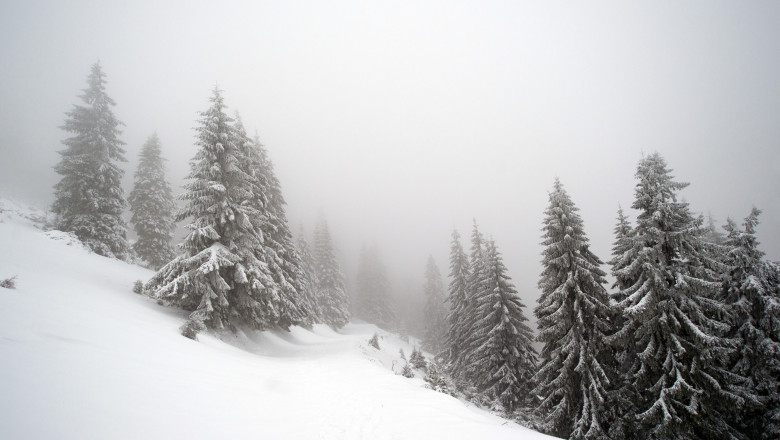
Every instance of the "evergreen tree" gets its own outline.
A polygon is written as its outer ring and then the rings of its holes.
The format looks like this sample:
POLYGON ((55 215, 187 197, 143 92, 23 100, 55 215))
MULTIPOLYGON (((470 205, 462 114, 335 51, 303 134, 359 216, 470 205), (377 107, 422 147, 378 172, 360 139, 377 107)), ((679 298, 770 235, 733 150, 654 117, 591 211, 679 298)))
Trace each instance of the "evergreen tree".
POLYGON ((365 321, 373 323, 380 327, 391 330, 396 324, 396 317, 389 298, 389 285, 384 267, 382 263, 377 249, 372 246, 367 248, 363 247, 361 251, 357 277, 356 315, 365 321))
POLYGON ((424 308, 425 326, 425 349, 433 353, 439 353, 444 349, 444 345, 447 334, 447 318, 444 303, 444 288, 442 278, 438 268, 432 256, 427 261, 425 276, 426 280, 424 290, 426 301, 424 308))
POLYGON ((541 365, 536 376, 537 384, 534 394, 542 398, 539 410, 546 431, 557 436, 573 439, 608 439, 603 419, 609 384, 609 349, 605 338, 612 332, 612 311, 604 284, 605 273, 600 269, 601 261, 591 252, 578 210, 557 178, 549 197, 550 203, 545 213, 544 230, 543 271, 538 285, 542 292, 535 313, 538 319, 538 341, 544 344, 541 354, 541 365))
POLYGON ((124 172, 117 164, 125 161, 118 121, 111 110, 115 103, 105 92, 105 76, 98 62, 92 66, 87 88, 80 97, 85 105, 76 105, 68 112, 66 122, 61 128, 74 135, 62 142, 66 148, 59 152, 61 160, 54 170, 63 177, 55 187, 55 200, 51 209, 56 215, 56 225, 60 230, 73 233, 90 249, 97 254, 122 259, 126 258, 129 249, 126 237, 126 226, 121 214, 126 204, 121 182, 124 172))
MULTIPOLYGON (((605 410, 601 415, 608 426, 609 436, 613 439, 622 439, 627 437, 627 433, 633 432, 633 417, 636 413, 635 402, 639 401, 634 384, 629 379, 630 369, 637 361, 632 333, 620 330, 631 328, 625 325, 627 319, 619 312, 619 307, 615 307, 613 326, 616 332, 606 339, 614 359, 611 370, 612 374, 605 410)), ((617 223, 614 229, 615 239, 612 250, 612 258, 609 262, 612 274, 617 281, 612 285, 613 290, 611 297, 616 305, 626 298, 620 294, 633 285, 635 280, 629 278, 630 274, 623 273, 623 269, 629 265, 636 257, 632 252, 634 231, 624 211, 619 207, 618 212, 617 223)))
POLYGON ((156 270, 174 258, 176 254, 171 244, 175 227, 173 220, 173 211, 175 207, 171 187, 165 177, 164 160, 161 155, 161 147, 157 135, 153 134, 142 147, 139 164, 135 174, 134 187, 128 198, 130 209, 132 213, 131 221, 137 235, 137 240, 132 247, 136 255, 152 268, 156 270))
POLYGON ((740 398, 728 391, 727 375, 719 367, 728 354, 727 343, 720 337, 726 326, 716 318, 724 305, 716 299, 719 289, 717 267, 705 251, 702 238, 702 219, 691 216, 687 203, 677 201, 677 192, 688 185, 674 181, 663 157, 656 153, 640 160, 637 170, 636 200, 631 207, 639 211, 628 265, 618 272, 621 277, 635 281, 632 285, 622 290, 620 308, 627 320, 621 333, 631 334, 637 358, 628 377, 638 391, 635 419, 639 426, 633 437, 665 439, 729 438, 738 435, 726 425, 717 408, 725 401, 735 405, 741 404, 740 398))
POLYGON ((314 320, 314 309, 313 298, 306 295, 305 276, 302 267, 302 262, 294 243, 286 217, 281 186, 273 170, 273 166, 264 147, 257 137, 250 139, 247 135, 240 118, 236 117, 235 129, 236 135, 245 155, 249 157, 247 171, 257 183, 258 187, 253 191, 257 199, 256 209, 261 213, 260 230, 260 240, 262 244, 262 253, 257 255, 265 264, 273 279, 273 290, 271 294, 280 304, 274 325, 286 329, 293 325, 301 325, 309 328, 314 320))
POLYGON ((612 288, 616 289, 613 298, 618 302, 624 299, 620 297, 620 293, 629 288, 636 281, 627 277, 631 273, 624 273, 623 269, 629 265, 635 259, 635 255, 631 252, 633 248, 633 229, 622 208, 618 208, 618 212, 617 223, 614 229, 615 241, 613 244, 612 253, 613 257, 609 262, 611 269, 611 273, 615 277, 616 281, 612 288))
POLYGON ((306 239, 302 226, 297 243, 298 252, 302 263, 301 267, 304 275, 304 287, 305 291, 304 296, 311 299, 314 322, 319 323, 324 323, 324 316, 320 305, 321 301, 318 295, 317 288, 318 283, 315 268, 316 264, 309 244, 306 239))
POLYGON ((725 228, 727 232, 726 245, 730 250, 727 255, 727 263, 731 268, 724 278, 724 287, 727 301, 733 311, 730 336, 737 339, 739 348, 730 363, 731 371, 739 377, 748 378, 742 386, 742 394, 749 403, 735 414, 735 425, 750 439, 771 439, 780 438, 780 280, 775 265, 763 261, 763 252, 759 251, 755 231, 760 211, 754 208, 745 220, 743 230, 729 219, 725 228))
POLYGON ((339 329, 349 322, 349 310, 348 299, 344 283, 344 277, 338 264, 333 248, 329 231, 325 219, 321 218, 317 224, 314 233, 314 256, 316 288, 315 287, 319 309, 321 310, 323 321, 334 329, 339 329))
POLYGON ((470 345, 474 343, 473 336, 477 330, 477 322, 485 316, 480 316, 477 307, 479 297, 485 294, 483 284, 485 277, 484 239, 474 219, 472 228, 468 276, 466 284, 466 298, 463 316, 464 320, 461 324, 465 336, 464 345, 459 359, 460 363, 455 365, 455 371, 460 372, 462 377, 474 383, 482 373, 472 357, 477 347, 470 345))
POLYGON ((450 272, 449 295, 447 299, 449 303, 449 310, 448 319, 449 329, 446 346, 446 360, 454 376, 461 376, 462 371, 457 370, 459 366, 464 364, 463 360, 465 341, 468 336, 464 324, 466 319, 468 295, 467 287, 469 276, 469 262, 461 243, 459 233, 455 230, 452 234, 450 254, 450 272))
POLYGON ((187 226, 189 232, 181 246, 184 253, 160 269, 147 285, 147 289, 154 292, 155 296, 192 311, 189 321, 181 330, 184 335, 193 338, 206 327, 218 329, 228 326, 232 328, 232 319, 240 319, 259 329, 268 328, 278 321, 282 305, 275 293, 274 282, 262 258, 257 258, 262 249, 260 226, 265 219, 255 200, 259 182, 246 172, 251 159, 248 155, 232 124, 234 120, 226 114, 224 101, 219 90, 214 89, 210 108, 200 114, 196 144, 199 150, 191 162, 190 180, 181 198, 187 202, 177 214, 176 221, 182 221, 191 217, 193 222, 187 226))
POLYGON ((479 318, 475 323, 471 338, 473 350, 470 359, 481 374, 475 376, 475 385, 479 391, 499 401, 508 413, 524 405, 533 388, 532 377, 536 369, 536 354, 534 349, 532 332, 526 323, 527 319, 523 312, 524 305, 506 272, 501 256, 492 240, 486 243, 484 254, 483 278, 480 283, 483 294, 476 299, 475 309, 479 318))

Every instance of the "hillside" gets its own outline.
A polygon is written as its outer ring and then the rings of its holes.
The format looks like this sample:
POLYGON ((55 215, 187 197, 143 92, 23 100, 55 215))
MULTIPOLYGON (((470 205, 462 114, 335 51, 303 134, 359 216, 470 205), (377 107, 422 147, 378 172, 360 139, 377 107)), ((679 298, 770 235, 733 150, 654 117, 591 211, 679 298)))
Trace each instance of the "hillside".
POLYGON ((30 209, 0 198, 0 280, 16 275, 16 289, 0 289, 0 437, 8 439, 188 439, 211 438, 320 439, 475 439, 542 439, 549 438, 424 387, 422 378, 407 379, 392 372, 399 371, 398 348, 410 354, 412 346, 384 332, 378 351, 366 343, 377 328, 364 324, 351 324, 338 333, 318 325, 311 331, 295 327, 291 332, 256 332, 219 336, 202 334, 196 342, 180 336, 178 329, 186 314, 131 292, 134 280, 147 280, 153 272, 136 266, 90 254, 64 233, 44 231, 37 226, 43 216, 30 209))

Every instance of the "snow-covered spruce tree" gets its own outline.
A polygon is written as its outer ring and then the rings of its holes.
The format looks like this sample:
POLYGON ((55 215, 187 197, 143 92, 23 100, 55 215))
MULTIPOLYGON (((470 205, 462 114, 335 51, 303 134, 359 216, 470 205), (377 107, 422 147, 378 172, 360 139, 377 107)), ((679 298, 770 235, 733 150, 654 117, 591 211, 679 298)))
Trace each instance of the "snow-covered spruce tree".
POLYGON ((741 399, 728 391, 727 375, 720 366, 729 352, 726 341, 719 336, 728 327, 717 319, 724 305, 717 300, 720 285, 717 281, 716 263, 708 259, 701 237, 702 218, 693 218, 686 203, 677 201, 677 192, 688 185, 674 181, 664 159, 657 152, 642 159, 637 168, 636 199, 631 207, 639 211, 632 246, 630 263, 618 272, 620 276, 636 281, 621 292, 622 301, 618 306, 627 320, 620 332, 632 335, 634 348, 637 358, 629 373, 629 378, 638 392, 635 408, 636 432, 630 433, 630 438, 667 439, 729 438, 739 435, 726 425, 718 410, 722 402, 740 405, 741 399))
POLYGON ((355 313, 359 318, 385 329, 394 329, 397 323, 396 316, 390 301, 389 286, 385 269, 380 259, 379 253, 375 246, 364 247, 361 250, 356 283, 357 290, 355 301, 355 313))
POLYGON ((164 160, 161 154, 161 147, 157 135, 153 134, 142 147, 139 164, 134 176, 135 180, 133 189, 129 195, 128 200, 132 215, 131 220, 138 238, 131 248, 136 255, 152 268, 156 270, 174 258, 176 254, 171 243, 175 227, 173 220, 173 213, 175 205, 170 184, 165 177, 164 160))
POLYGON ((323 312, 320 305, 321 300, 318 295, 317 288, 318 283, 315 268, 316 264, 312 252, 311 247, 306 239, 302 225, 296 245, 301 261, 301 266, 304 276, 304 287, 305 291, 304 296, 312 301, 312 306, 313 318, 315 323, 325 323, 323 312))
MULTIPOLYGON (((638 398, 634 385, 629 379, 629 371, 636 361, 636 357, 633 334, 627 331, 619 331, 624 328, 625 318, 620 311, 619 307, 615 307, 613 326, 615 332, 606 339, 613 357, 609 390, 605 409, 602 413, 602 420, 608 425, 609 437, 616 440, 626 438, 627 433, 633 432, 632 423, 636 410, 634 406, 638 398)), ((612 274, 616 280, 612 287, 611 297, 614 304, 619 304, 624 298, 620 294, 633 285, 634 281, 621 271, 636 259, 632 252, 634 231, 622 208, 618 208, 617 225, 614 229, 615 239, 612 250, 612 258, 609 262, 612 274)))
POLYGON ((536 353, 533 347, 533 335, 523 311, 525 307, 506 273, 506 268, 494 242, 490 240, 485 243, 482 288, 484 294, 477 298, 476 309, 480 319, 475 323, 475 327, 471 336, 474 349, 470 359, 481 374, 475 376, 475 385, 480 392, 499 401, 507 412, 511 412, 526 405, 533 387, 532 378, 536 370, 536 353))
POLYGON ((456 370, 456 366, 464 365, 462 358, 467 336, 465 325, 468 296, 467 287, 469 276, 469 262, 461 243, 459 234, 456 229, 452 234, 449 264, 450 270, 449 274, 450 282, 448 287, 449 293, 447 300, 449 304, 448 322, 449 328, 447 336, 445 359, 453 376, 460 376, 461 372, 456 370))
POLYGON ((437 266, 431 255, 426 265, 424 293, 426 300, 424 308, 425 331, 424 340, 424 348, 430 352, 437 354, 443 351, 447 333, 447 316, 445 306, 444 287, 441 275, 437 266))
POLYGON ((186 205, 177 213, 176 221, 193 218, 187 228, 189 232, 181 245, 183 253, 161 268, 147 284, 147 289, 155 296, 192 312, 188 322, 182 329, 183 335, 193 338, 206 327, 218 329, 228 326, 232 329, 232 320, 239 319, 258 329, 268 328, 277 321, 280 307, 278 298, 273 297, 273 280, 264 262, 256 256, 262 249, 260 238, 260 222, 265 221, 262 213, 258 211, 255 196, 259 184, 247 171, 251 158, 247 157, 232 125, 233 121, 226 113, 224 101, 220 91, 215 88, 209 109, 201 113, 198 121, 196 143, 199 149, 191 163, 190 180, 182 197, 186 205))
POLYGON ((124 172, 117 164, 125 161, 123 143, 118 137, 120 133, 118 121, 111 110, 115 103, 105 92, 105 76, 99 63, 95 63, 88 78, 88 85, 80 97, 85 105, 75 105, 67 114, 67 119, 61 128, 74 135, 62 142, 66 148, 59 152, 61 160, 54 170, 63 177, 55 187, 55 200, 51 208, 56 216, 56 227, 62 231, 73 232, 89 249, 100 255, 125 259, 129 249, 126 236, 126 227, 122 214, 126 203, 121 183, 124 172))
POLYGON ((612 288, 616 290, 612 296, 617 302, 623 301, 619 294, 631 286, 635 280, 627 277, 631 275, 630 273, 623 273, 623 269, 629 265, 635 258, 631 251, 633 250, 633 229, 629 221, 622 208, 618 208, 618 212, 617 223, 614 229, 615 240, 613 244, 612 253, 613 258, 608 262, 611 267, 611 273, 615 277, 616 281, 612 288))
POLYGON ((578 210, 557 178, 553 190, 549 195, 549 205, 545 212, 543 243, 543 269, 539 282, 541 293, 535 313, 538 319, 538 341, 544 344, 541 354, 541 365, 535 378, 537 385, 533 393, 542 399, 538 408, 544 430, 555 436, 573 439, 607 439, 607 429, 602 419, 609 386, 610 352, 605 339, 613 331, 611 320, 613 314, 606 289, 605 273, 600 269, 601 261, 591 251, 578 210))
POLYGON ((266 266, 273 280, 270 286, 272 290, 263 296, 271 299, 279 305, 275 309, 273 325, 285 329, 295 324, 310 328, 314 318, 312 298, 306 296, 305 277, 301 266, 302 262, 293 241, 286 218, 280 184, 273 171, 273 167, 265 149, 256 137, 250 140, 241 121, 237 114, 234 130, 237 142, 245 156, 249 158, 245 165, 248 173, 256 183, 254 191, 255 208, 259 213, 259 239, 261 246, 256 255, 266 266))
POLYGON ((465 338, 458 364, 454 364, 454 370, 463 378, 474 384, 477 377, 482 374, 473 361, 472 356, 477 347, 473 345, 473 336, 476 330, 476 324, 483 316, 479 315, 477 308, 478 300, 484 293, 482 283, 485 277, 484 270, 485 265, 484 250, 484 239, 474 219, 472 228, 468 276, 466 287, 466 294, 465 309, 463 315, 464 320, 462 325, 465 338))
POLYGON ((744 222, 744 228, 740 229, 730 218, 725 227, 727 234, 725 245, 730 249, 726 261, 731 270, 724 276, 724 289, 727 301, 732 311, 732 319, 730 336, 738 340, 739 347, 729 365, 735 374, 748 379, 742 386, 748 403, 741 411, 735 412, 734 423, 749 439, 780 439, 780 285, 775 265, 763 261, 763 252, 759 251, 755 231, 760 211, 754 208, 744 222))
POLYGON ((344 276, 336 259, 327 224, 324 218, 320 218, 314 230, 314 270, 316 282, 316 295, 324 323, 335 329, 341 328, 349 322, 350 315, 348 299, 344 283, 344 276))

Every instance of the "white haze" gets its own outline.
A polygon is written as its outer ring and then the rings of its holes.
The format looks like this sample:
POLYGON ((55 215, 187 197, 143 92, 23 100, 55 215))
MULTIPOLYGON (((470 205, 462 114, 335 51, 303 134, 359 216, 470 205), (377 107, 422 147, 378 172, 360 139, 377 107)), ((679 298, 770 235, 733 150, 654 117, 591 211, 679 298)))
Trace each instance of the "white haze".
POLYGON ((419 289, 429 253, 446 275, 450 233, 457 227, 467 244, 473 217, 495 239, 530 313, 538 295, 541 221, 553 179, 559 177, 579 208, 596 254, 608 261, 617 206, 631 207, 635 166, 643 153, 661 152, 679 180, 692 182, 682 194, 697 212, 711 213, 721 225, 728 215, 740 222, 754 204, 763 210, 758 236, 770 259, 780 259, 780 147, 780 55, 780 2, 501 2, 497 1, 287 2, 30 1, 5 3, 0 18, 0 193, 39 204, 50 203, 57 176, 53 171, 65 133, 58 128, 84 86, 91 64, 99 59, 107 76, 107 92, 117 103, 115 114, 125 125, 122 139, 127 143, 126 190, 130 190, 137 155, 146 137, 157 131, 168 161, 170 179, 178 189, 189 168, 197 113, 207 107, 211 91, 218 83, 231 110, 238 110, 251 133, 255 129, 270 152, 283 187, 293 232, 302 223, 310 233, 317 215, 324 212, 351 275, 362 243, 377 243, 396 289, 419 289))

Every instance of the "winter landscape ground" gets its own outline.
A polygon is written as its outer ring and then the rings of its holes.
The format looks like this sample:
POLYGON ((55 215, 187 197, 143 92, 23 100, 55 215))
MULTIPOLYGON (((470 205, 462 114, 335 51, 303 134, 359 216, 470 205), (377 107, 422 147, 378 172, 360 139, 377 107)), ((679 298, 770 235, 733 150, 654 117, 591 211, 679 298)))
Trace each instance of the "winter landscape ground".
POLYGON ((0 289, 0 435, 4 439, 173 439, 177 438, 352 439, 476 439, 551 439, 441 393, 426 389, 421 374, 410 380, 394 373, 401 370, 400 348, 410 354, 413 346, 392 335, 381 332, 380 351, 369 346, 367 341, 378 329, 372 325, 351 323, 337 334, 324 326, 317 326, 311 331, 294 327, 291 332, 260 332, 220 335, 202 333, 196 342, 181 336, 178 329, 187 313, 158 305, 151 299, 132 293, 133 281, 149 279, 153 272, 124 262, 91 254, 66 234, 41 230, 41 212, 0 198, 0 279, 16 276, 16 289, 0 289))

